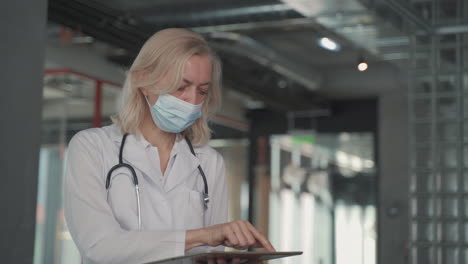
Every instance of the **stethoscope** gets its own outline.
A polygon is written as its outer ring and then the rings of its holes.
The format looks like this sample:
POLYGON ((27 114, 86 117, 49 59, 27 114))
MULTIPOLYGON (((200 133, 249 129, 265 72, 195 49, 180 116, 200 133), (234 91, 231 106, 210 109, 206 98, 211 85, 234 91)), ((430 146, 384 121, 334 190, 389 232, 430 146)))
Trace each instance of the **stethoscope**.
MULTIPOLYGON (((120 144, 119 159, 119 163, 115 165, 111 168, 107 174, 106 181, 105 185, 107 193, 107 201, 108 201, 112 172, 117 169, 122 168, 127 168, 131 173, 133 179, 133 183, 135 188, 135 192, 137 203, 138 228, 141 231, 141 216, 140 195, 138 181, 135 170, 132 166, 128 164, 123 162, 123 151, 126 139, 129 134, 125 133, 123 136, 121 146, 120 144)), ((208 207, 209 199, 208 190, 208 186, 207 182, 206 177, 203 170, 199 164, 198 169, 203 179, 204 183, 204 188, 203 199, 205 211, 208 207)), ((186 135, 185 139, 189 147, 192 154, 196 156, 192 145, 190 141, 186 135)))

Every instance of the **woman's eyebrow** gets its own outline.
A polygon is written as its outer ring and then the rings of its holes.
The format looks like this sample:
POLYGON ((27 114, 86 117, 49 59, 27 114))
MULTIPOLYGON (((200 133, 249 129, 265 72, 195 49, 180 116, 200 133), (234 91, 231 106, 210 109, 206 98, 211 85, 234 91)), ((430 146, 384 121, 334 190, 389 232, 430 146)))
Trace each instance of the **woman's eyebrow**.
MULTIPOLYGON (((190 85, 194 83, 193 82, 186 79, 183 79, 183 81, 190 85)), ((203 86, 211 84, 211 82, 207 82, 203 83, 198 85, 199 86, 203 86)))

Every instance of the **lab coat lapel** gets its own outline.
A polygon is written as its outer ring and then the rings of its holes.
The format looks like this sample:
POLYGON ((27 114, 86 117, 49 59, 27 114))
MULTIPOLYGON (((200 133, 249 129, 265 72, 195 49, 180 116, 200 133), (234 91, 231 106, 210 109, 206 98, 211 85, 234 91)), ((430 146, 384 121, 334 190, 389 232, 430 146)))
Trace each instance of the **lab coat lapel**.
POLYGON ((185 140, 180 141, 182 142, 178 142, 178 150, 176 158, 170 173, 167 177, 166 182, 164 189, 168 192, 175 188, 183 182, 189 177, 198 175, 198 167, 200 163, 199 159, 191 153, 189 148, 185 140))
MULTIPOLYGON (((152 175, 153 171, 150 166, 150 161, 148 161, 145 152, 145 148, 136 138, 134 134, 129 134, 126 139, 123 154, 123 162, 129 164, 136 170, 140 171, 149 178, 156 184, 159 182, 155 180, 155 175, 152 175)), ((122 141, 122 135, 114 135, 114 141, 119 149, 122 141)))
MULTIPOLYGON (((126 141, 123 159, 131 165, 137 169, 141 171, 150 178, 154 178, 153 171, 151 168, 150 163, 147 159, 148 159, 145 152, 145 147, 141 143, 137 141, 134 135, 129 135, 126 141)), ((153 161, 156 162, 156 159, 153 161)))

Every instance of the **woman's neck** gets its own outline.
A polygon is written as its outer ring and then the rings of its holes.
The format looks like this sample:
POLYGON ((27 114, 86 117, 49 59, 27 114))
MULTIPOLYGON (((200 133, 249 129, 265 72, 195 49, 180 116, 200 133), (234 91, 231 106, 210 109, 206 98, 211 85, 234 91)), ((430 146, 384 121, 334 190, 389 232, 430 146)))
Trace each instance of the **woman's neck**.
POLYGON ((152 118, 150 113, 147 112, 141 125, 140 126, 140 131, 146 140, 153 146, 157 147, 161 151, 166 151, 170 152, 172 149, 176 138, 176 134, 174 133, 164 131, 157 127, 152 118))

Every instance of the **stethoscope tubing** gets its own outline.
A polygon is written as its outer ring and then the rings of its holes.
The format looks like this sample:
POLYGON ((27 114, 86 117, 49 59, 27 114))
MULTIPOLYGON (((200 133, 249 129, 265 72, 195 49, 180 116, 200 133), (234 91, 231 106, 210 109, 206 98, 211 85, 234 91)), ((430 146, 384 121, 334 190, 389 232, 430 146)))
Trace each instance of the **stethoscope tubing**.
MULTIPOLYGON (((126 139, 129 133, 125 133, 123 136, 119 151, 119 163, 113 166, 108 172, 106 178, 105 186, 107 194, 107 202, 109 198, 109 191, 111 184, 112 173, 116 170, 120 168, 127 168, 131 173, 132 177, 132 181, 134 185, 137 205, 138 230, 141 230, 141 212, 140 195, 137 175, 133 167, 129 164, 123 162, 123 152, 126 139)), ((204 190, 203 197, 204 207, 206 211, 209 202, 208 187, 206 177, 203 170, 199 164, 198 169, 203 179, 204 183, 204 190)), ((186 135, 184 138, 189 146, 191 153, 196 156, 192 145, 190 141, 186 135)))

